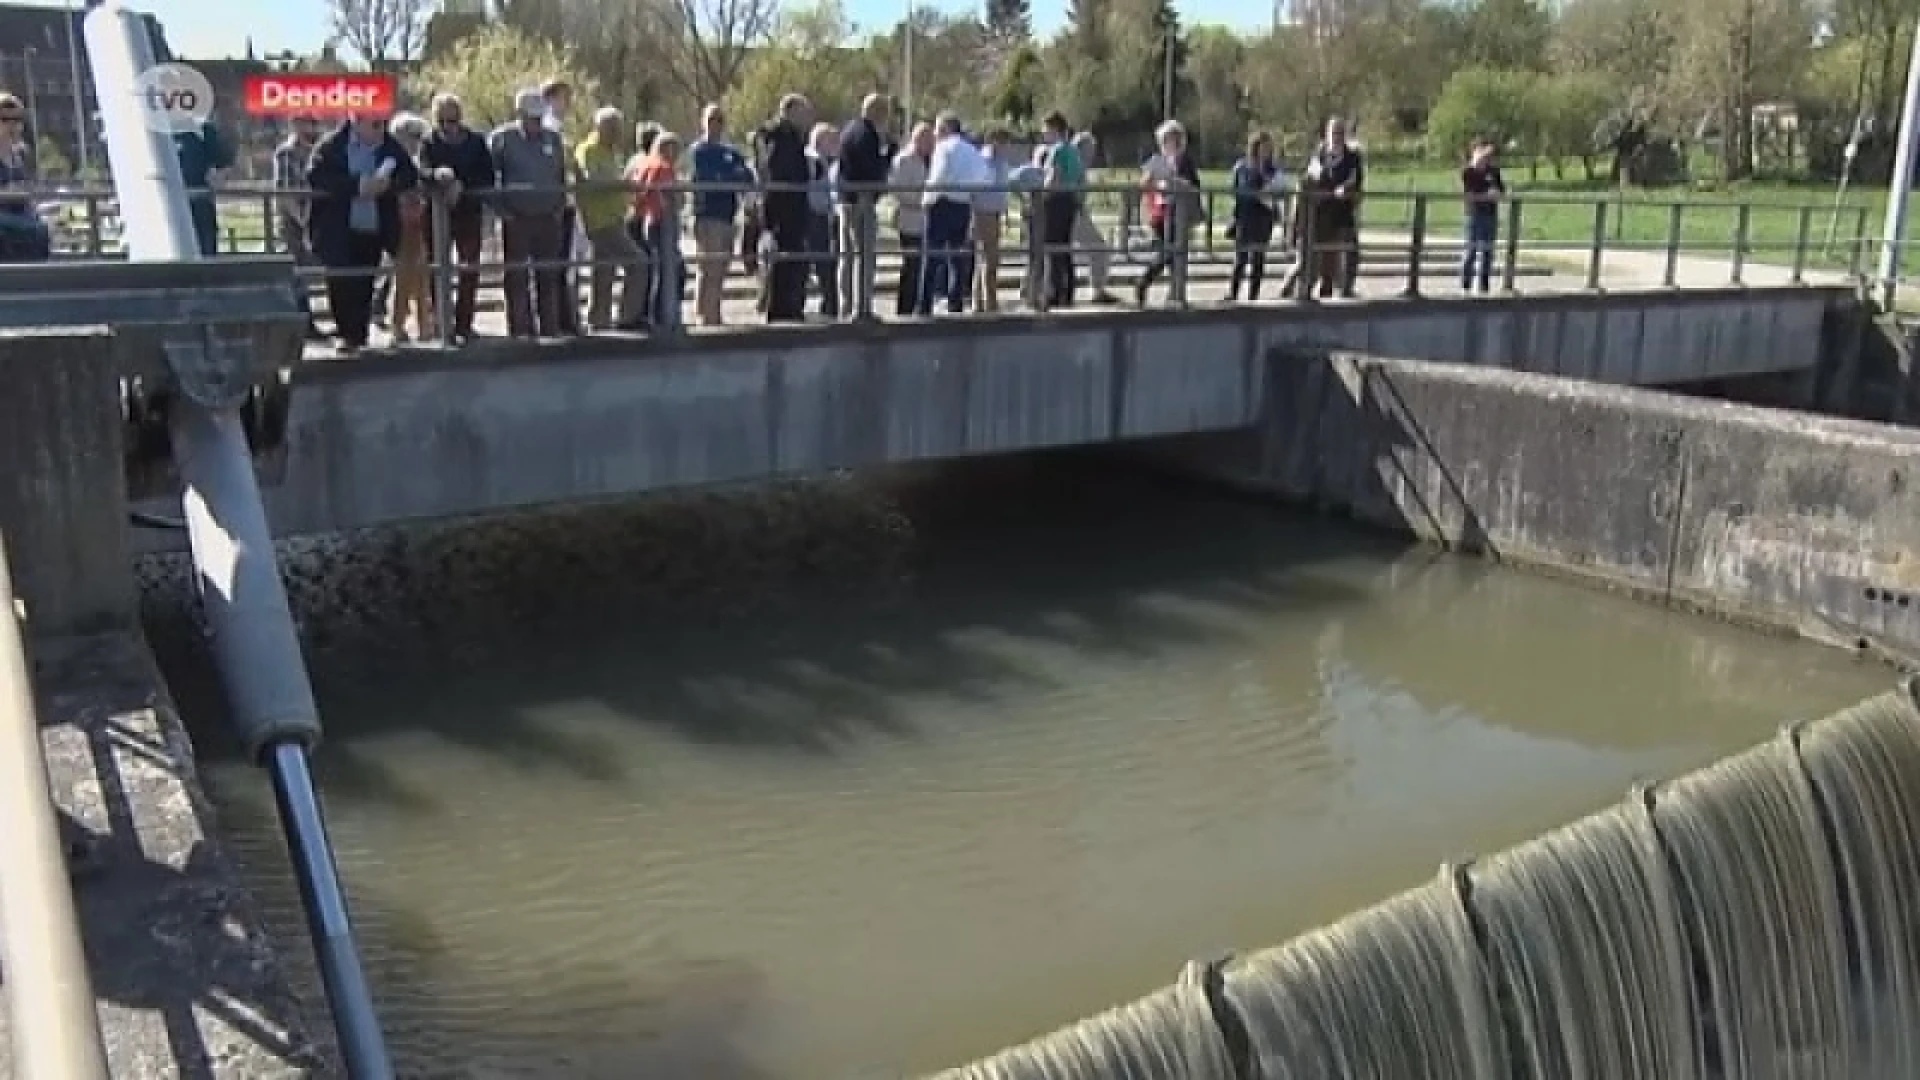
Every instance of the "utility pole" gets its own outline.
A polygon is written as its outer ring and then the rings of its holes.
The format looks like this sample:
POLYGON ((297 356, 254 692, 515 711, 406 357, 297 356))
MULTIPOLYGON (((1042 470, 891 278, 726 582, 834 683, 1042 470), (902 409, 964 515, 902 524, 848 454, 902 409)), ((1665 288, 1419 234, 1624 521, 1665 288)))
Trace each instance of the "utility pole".
POLYGON ((1175 97, 1175 29, 1171 26, 1167 26, 1163 33, 1163 119, 1170 120, 1174 119, 1175 97))
POLYGON ((82 12, 70 5, 66 10, 65 27, 70 70, 73 115, 80 173, 91 172, 90 136, 94 121, 90 111, 85 108, 86 90, 83 80, 76 26, 82 12))
POLYGON ((1878 273, 1884 307, 1891 309, 1896 295, 1905 239, 1908 207, 1917 161, 1916 127, 1920 125, 1920 32, 1916 34, 1908 71, 1902 121, 1900 126, 1886 214, 1878 273))
POLYGON ((912 0, 907 0, 905 20, 903 24, 903 83, 901 101, 903 113, 903 131, 910 130, 914 122, 913 102, 914 80, 914 10, 912 0))

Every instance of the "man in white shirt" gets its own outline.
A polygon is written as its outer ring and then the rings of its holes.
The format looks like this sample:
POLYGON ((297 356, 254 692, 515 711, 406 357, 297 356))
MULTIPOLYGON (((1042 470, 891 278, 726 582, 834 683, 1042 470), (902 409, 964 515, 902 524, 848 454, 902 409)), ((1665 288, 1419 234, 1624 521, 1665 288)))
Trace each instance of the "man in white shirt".
POLYGON ((960 118, 954 112, 942 112, 935 122, 936 144, 929 164, 924 203, 926 213, 923 282, 915 314, 930 315, 935 297, 944 295, 949 313, 963 312, 972 276, 970 237, 972 218, 972 189, 987 186, 994 181, 992 168, 980 150, 965 136, 960 118))
POLYGON ((918 309, 923 273, 922 269, 926 216, 922 198, 934 145, 933 129, 922 122, 913 127, 906 146, 893 161, 888 182, 892 194, 894 227, 901 251, 902 259, 896 301, 896 315, 903 317, 914 315, 918 309))

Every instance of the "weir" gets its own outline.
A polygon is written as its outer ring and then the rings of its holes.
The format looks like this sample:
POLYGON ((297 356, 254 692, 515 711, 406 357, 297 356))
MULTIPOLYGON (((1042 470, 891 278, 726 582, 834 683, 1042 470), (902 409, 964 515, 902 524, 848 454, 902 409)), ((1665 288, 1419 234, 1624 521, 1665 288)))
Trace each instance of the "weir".
POLYGON ((1668 1080, 1797 1076, 1890 1080, 1920 1073, 1920 928, 1906 902, 1920 883, 1913 828, 1920 815, 1920 685, 1904 686, 1698 772, 1637 790, 1617 805, 1508 852, 1443 867, 1435 881, 1275 949, 1189 967, 1173 987, 974 1065, 940 1074, 947 1080, 1231 1080, 1399 1076, 1470 1080, 1517 1077, 1641 1077, 1668 1080))

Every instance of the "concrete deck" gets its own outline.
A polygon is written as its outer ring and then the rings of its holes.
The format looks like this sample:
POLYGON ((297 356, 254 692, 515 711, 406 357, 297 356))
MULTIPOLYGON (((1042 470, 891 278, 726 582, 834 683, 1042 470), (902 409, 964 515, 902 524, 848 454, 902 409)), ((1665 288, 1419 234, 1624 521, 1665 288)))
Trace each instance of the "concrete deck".
MULTIPOLYGON (((75 873, 75 893, 113 1077, 131 1078, 192 1077, 240 1080, 274 1080, 321 1075, 324 1058, 303 1028, 303 1008, 245 890, 221 848, 217 825, 195 774, 191 745, 144 643, 132 632, 35 642, 34 659, 43 735, 56 804, 91 840, 91 855, 75 873)), ((0 1054, 0 1079, 15 1076, 10 1055, 0 1054)), ((0 1046, 8 1035, 6 1013, 0 1010, 0 1046)))
MULTIPOLYGON (((1821 355, 1828 313, 1853 301, 1845 289, 1670 290, 1175 311, 1075 312, 1042 318, 1011 316, 691 335, 662 341, 612 335, 556 342, 488 342, 456 353, 426 348, 303 367, 293 378, 284 447, 261 460, 270 517, 280 535, 314 534, 389 522, 621 496, 661 489, 902 462, 1124 441, 1248 426, 1261 408, 1262 356, 1275 347, 1310 346, 1650 386, 1810 369, 1821 355)), ((142 533, 142 545, 178 545, 177 535, 142 533)), ((160 498, 146 507, 170 515, 174 508, 160 498)))

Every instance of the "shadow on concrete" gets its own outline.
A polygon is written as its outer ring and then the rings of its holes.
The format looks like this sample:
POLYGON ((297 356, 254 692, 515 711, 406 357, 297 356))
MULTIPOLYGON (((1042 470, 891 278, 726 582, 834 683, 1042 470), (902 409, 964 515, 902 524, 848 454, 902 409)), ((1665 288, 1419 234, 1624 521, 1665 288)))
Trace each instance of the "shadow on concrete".
POLYGON ((321 1065, 324 1054, 306 1036, 300 1004, 233 868, 217 845, 215 824, 190 780, 190 754, 142 648, 126 634, 52 643, 36 650, 36 679, 52 783, 60 806, 77 812, 89 851, 75 872, 75 898, 112 1069, 116 1075, 168 1075, 189 1078, 306 1076, 321 1065))

